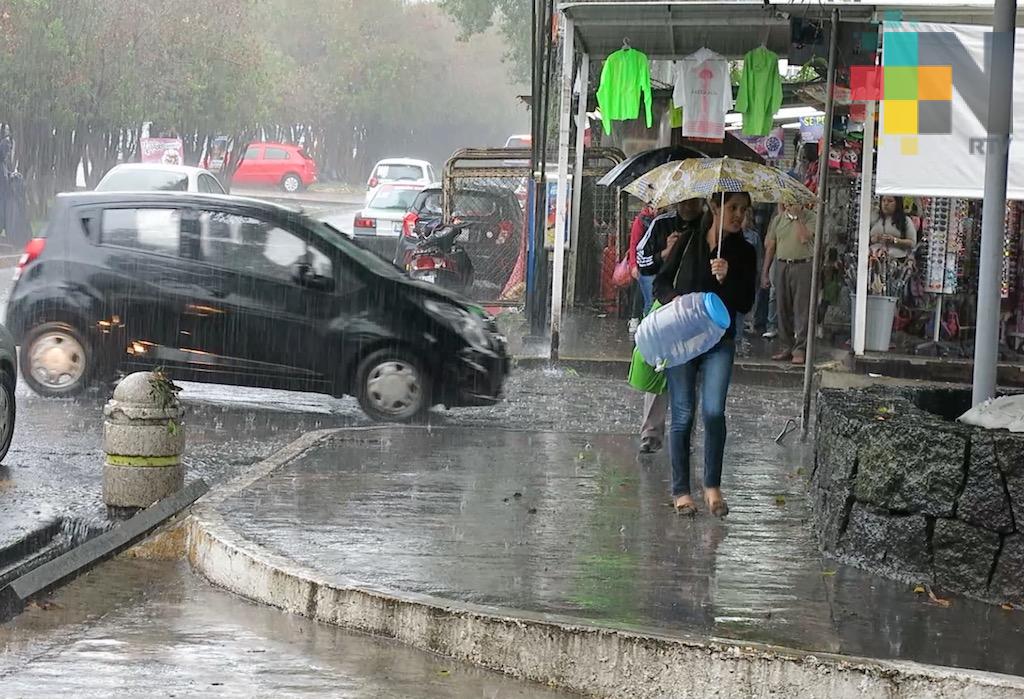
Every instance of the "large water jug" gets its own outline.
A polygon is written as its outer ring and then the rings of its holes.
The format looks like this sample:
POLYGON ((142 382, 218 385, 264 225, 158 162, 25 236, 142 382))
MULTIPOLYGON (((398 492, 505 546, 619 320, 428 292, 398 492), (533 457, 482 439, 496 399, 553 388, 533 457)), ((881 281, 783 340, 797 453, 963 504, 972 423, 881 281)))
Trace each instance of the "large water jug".
POLYGON ((683 364, 708 351, 720 341, 731 322, 730 313, 718 296, 710 292, 697 292, 678 297, 649 314, 641 323, 636 333, 635 339, 637 348, 645 360, 658 371, 683 364))

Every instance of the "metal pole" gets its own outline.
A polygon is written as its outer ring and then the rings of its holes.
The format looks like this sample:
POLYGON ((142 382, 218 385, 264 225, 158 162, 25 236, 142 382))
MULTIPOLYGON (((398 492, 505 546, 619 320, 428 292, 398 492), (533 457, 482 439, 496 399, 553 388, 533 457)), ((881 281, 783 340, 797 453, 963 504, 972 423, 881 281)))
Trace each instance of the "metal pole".
POLYGON ((827 193, 828 166, 827 161, 832 129, 835 80, 835 64, 837 37, 839 29, 838 16, 838 9, 833 9, 831 14, 828 65, 827 70, 823 153, 819 154, 818 208, 813 245, 812 270, 804 375, 802 416, 801 421, 802 436, 806 438, 809 430, 812 384, 813 380, 817 322, 818 296, 821 254, 825 219, 824 212, 827 193))
POLYGON ((991 70, 989 83, 988 138, 985 148, 986 156, 979 277, 972 402, 977 405, 996 396, 1000 309, 1000 284, 1006 204, 1007 177, 1012 105, 1016 0, 995 0, 991 49, 991 70))
POLYGON ((585 158, 585 135, 587 124, 587 105, 589 89, 589 55, 583 52, 578 73, 579 90, 576 123, 575 156, 571 196, 570 233, 568 272, 565 295, 566 303, 571 309, 575 302, 575 287, 578 259, 578 246, 583 174, 585 158))
POLYGON ((563 302, 564 275, 569 199, 569 159, 570 123, 572 108, 572 92, 574 57, 574 22, 562 12, 561 18, 562 30, 562 57, 557 176, 554 239, 554 257, 551 306, 551 335, 550 356, 551 360, 557 360, 559 355, 560 331, 563 302))
POLYGON ((859 222, 858 237, 857 273, 855 303, 853 348, 856 356, 863 356, 865 352, 869 247, 870 249, 871 206, 874 195, 872 183, 874 171, 874 141, 876 102, 872 100, 866 106, 866 119, 864 129, 859 222))
POLYGON ((540 337, 544 332, 547 297, 547 260, 545 240, 547 213, 547 184, 546 179, 548 98, 550 91, 551 69, 551 23, 553 0, 536 0, 535 9, 537 19, 535 45, 537 50, 534 56, 536 88, 533 108, 535 121, 532 132, 534 199, 533 257, 531 295, 528 311, 531 336, 540 337))

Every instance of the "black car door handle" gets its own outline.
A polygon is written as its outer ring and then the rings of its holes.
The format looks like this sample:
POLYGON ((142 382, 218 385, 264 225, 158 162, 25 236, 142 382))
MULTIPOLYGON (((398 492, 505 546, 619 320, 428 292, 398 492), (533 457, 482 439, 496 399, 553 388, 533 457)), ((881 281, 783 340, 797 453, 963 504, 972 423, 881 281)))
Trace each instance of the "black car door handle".
POLYGON ((218 287, 208 288, 208 292, 215 298, 222 298, 227 297, 228 293, 226 289, 218 287))

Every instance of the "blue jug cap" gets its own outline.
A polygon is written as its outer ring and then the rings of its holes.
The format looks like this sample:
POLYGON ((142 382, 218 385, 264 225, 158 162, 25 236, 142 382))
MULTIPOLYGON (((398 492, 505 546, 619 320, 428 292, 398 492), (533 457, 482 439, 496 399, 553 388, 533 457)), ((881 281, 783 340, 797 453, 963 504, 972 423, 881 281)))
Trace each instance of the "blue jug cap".
POLYGON ((704 307, 712 321, 721 328, 728 329, 731 323, 731 315, 719 296, 711 292, 706 292, 703 296, 704 307))

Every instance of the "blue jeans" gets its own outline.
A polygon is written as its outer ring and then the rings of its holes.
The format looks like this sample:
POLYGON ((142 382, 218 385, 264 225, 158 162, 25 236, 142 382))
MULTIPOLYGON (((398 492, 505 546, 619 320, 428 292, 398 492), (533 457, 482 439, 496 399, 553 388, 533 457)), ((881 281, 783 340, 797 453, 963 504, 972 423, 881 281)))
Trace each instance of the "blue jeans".
POLYGON ((672 497, 690 494, 690 447, 696 401, 695 394, 699 375, 701 382, 701 411, 704 428, 704 488, 720 488, 726 433, 725 405, 735 356, 735 342, 733 338, 725 338, 711 350, 685 364, 667 369, 667 375, 671 412, 669 449, 672 471, 672 497))
POLYGON ((643 317, 648 314, 654 301, 653 294, 653 289, 654 275, 644 275, 640 274, 637 280, 641 293, 643 301, 643 317))

